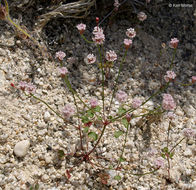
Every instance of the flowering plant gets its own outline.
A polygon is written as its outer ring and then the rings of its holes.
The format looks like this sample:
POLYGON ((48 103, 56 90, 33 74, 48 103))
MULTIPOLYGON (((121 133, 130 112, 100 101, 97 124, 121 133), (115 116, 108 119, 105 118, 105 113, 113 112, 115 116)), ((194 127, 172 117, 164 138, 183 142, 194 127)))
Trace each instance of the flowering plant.
MULTIPOLYGON (((77 157, 80 163, 87 162, 92 164, 92 160, 96 155, 98 147, 101 146, 101 142, 104 137, 106 130, 115 123, 119 123, 120 127, 118 125, 112 135, 117 139, 122 138, 122 148, 120 151, 118 159, 113 161, 110 167, 105 167, 98 162, 97 164, 99 168, 111 171, 112 170, 124 172, 127 172, 134 175, 143 175, 155 172, 164 166, 164 158, 168 161, 169 168, 170 166, 169 160, 173 157, 174 152, 173 152, 177 145, 185 138, 191 137, 195 134, 190 128, 183 131, 185 137, 181 140, 170 150, 168 149, 169 143, 162 151, 161 158, 159 157, 155 160, 153 169, 149 172, 137 173, 132 173, 127 171, 123 164, 127 160, 124 156, 126 144, 128 139, 128 134, 133 126, 132 121, 137 118, 149 117, 153 115, 160 115, 164 113, 168 113, 168 118, 172 120, 175 116, 174 113, 176 106, 176 102, 172 95, 166 92, 170 85, 170 84, 175 82, 176 74, 170 69, 173 69, 173 62, 174 56, 166 74, 164 77, 165 81, 164 85, 160 88, 148 98, 145 101, 140 98, 133 97, 132 104, 125 104, 129 98, 128 92, 123 91, 122 88, 118 88, 119 78, 121 72, 128 52, 137 34, 134 28, 129 28, 125 33, 128 38, 124 38, 124 54, 121 61, 120 61, 118 73, 114 81, 114 85, 109 100, 111 101, 106 101, 106 87, 105 82, 112 66, 117 63, 119 59, 116 52, 112 50, 106 51, 102 48, 105 41, 105 37, 103 29, 98 26, 99 19, 97 19, 97 26, 94 27, 92 40, 88 40, 85 36, 86 25, 82 23, 76 26, 81 36, 87 43, 96 45, 99 55, 97 56, 90 52, 85 59, 87 64, 97 64, 100 71, 101 81, 101 95, 100 99, 94 97, 86 101, 81 96, 72 86, 69 77, 69 71, 63 64, 66 55, 62 50, 56 53, 55 58, 61 63, 61 67, 59 68, 59 72, 63 80, 70 92, 74 100, 73 104, 66 103, 63 109, 59 111, 55 111, 48 103, 35 95, 36 93, 34 85, 24 82, 20 82, 18 86, 12 85, 12 86, 24 92, 26 96, 35 98, 43 103, 66 123, 70 123, 73 124, 73 118, 77 118, 77 123, 74 119, 74 128, 79 132, 80 147, 71 155, 77 157), (156 107, 151 109, 145 106, 156 96, 163 94, 162 103, 156 107), (111 111, 115 98, 118 102, 118 111, 113 115, 111 111)), ((179 40, 173 38, 170 43, 170 47, 174 49, 174 55, 175 55, 179 40)), ((102 175, 102 180, 105 184, 108 179, 108 176, 102 175)), ((112 177, 119 180, 122 178, 118 174, 112 177)), ((191 84, 195 83, 195 78, 193 75, 191 84)), ((68 178, 70 178, 70 171, 67 171, 68 178)), ((168 139, 169 137, 170 126, 168 129, 168 139)), ((145 15, 140 14, 140 17, 145 15)))

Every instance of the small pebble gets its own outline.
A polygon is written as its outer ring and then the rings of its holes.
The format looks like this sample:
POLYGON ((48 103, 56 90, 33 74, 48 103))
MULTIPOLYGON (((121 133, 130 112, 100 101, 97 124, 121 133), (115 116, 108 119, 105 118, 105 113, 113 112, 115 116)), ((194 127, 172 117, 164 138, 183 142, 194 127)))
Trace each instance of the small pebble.
POLYGON ((44 119, 46 122, 50 121, 51 116, 49 112, 47 110, 44 114, 44 119))
POLYGON ((192 155, 192 151, 190 149, 186 149, 184 153, 184 156, 191 156, 192 155))
POLYGON ((30 144, 29 140, 24 140, 19 142, 15 145, 14 150, 14 152, 16 156, 20 157, 24 157, 27 153, 28 150, 30 146, 30 144))

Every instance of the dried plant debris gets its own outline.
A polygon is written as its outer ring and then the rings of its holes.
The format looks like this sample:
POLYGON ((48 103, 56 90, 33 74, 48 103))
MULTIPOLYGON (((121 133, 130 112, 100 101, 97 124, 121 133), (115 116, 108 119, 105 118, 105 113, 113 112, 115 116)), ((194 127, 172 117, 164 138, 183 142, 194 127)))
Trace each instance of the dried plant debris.
POLYGON ((95 6, 95 0, 80 0, 72 3, 64 4, 59 5, 56 9, 56 5, 52 11, 47 13, 40 16, 36 24, 36 30, 41 31, 43 28, 51 19, 59 16, 65 18, 82 18, 86 17, 89 13, 88 9, 89 10, 94 4, 95 6))

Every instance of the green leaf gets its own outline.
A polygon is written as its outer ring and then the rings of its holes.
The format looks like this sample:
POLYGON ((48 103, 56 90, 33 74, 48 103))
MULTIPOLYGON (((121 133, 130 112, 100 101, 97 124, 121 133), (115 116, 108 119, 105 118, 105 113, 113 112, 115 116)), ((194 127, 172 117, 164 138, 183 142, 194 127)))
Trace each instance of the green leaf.
POLYGON ((93 141, 96 141, 98 137, 98 135, 94 132, 89 132, 88 135, 93 141))
POLYGON ((169 153, 169 157, 172 159, 174 155, 174 152, 170 152, 172 153, 169 153))
POLYGON ((121 177, 119 175, 115 175, 117 176, 114 176, 114 179, 119 181, 120 179, 121 181, 121 177))
POLYGON ((162 156, 165 160, 166 157, 164 153, 161 153, 161 158, 162 156))
POLYGON ((89 127, 85 127, 84 129, 84 133, 87 133, 89 129, 89 127))
POLYGON ((111 116, 107 116, 107 118, 111 120, 113 117, 111 116))
POLYGON ((102 122, 102 118, 103 117, 99 116, 98 115, 97 120, 101 120, 102 122))
POLYGON ((88 123, 89 121, 89 120, 87 116, 82 116, 81 118, 83 123, 88 123))
POLYGON ((61 158, 65 156, 65 154, 63 150, 58 150, 58 157, 61 158))
POLYGON ((113 169, 113 166, 111 165, 110 164, 109 169, 113 169))
POLYGON ((127 128, 128 128, 129 124, 126 118, 123 118, 121 121, 122 124, 127 128))
POLYGON ((122 162, 126 161, 125 158, 121 157, 120 156, 119 161, 122 162))
POLYGON ((35 186, 35 190, 38 190, 39 188, 39 184, 36 184, 35 186))
POLYGON ((92 118, 94 115, 92 110, 88 110, 87 113, 87 117, 88 117, 92 118))
POLYGON ((119 116, 120 115, 126 112, 126 109, 122 107, 119 107, 118 112, 119 116))
POLYGON ((162 152, 168 153, 168 148, 166 147, 165 146, 162 150, 162 152))
POLYGON ((122 131, 115 131, 114 136, 116 138, 120 137, 124 132, 122 131))
POLYGON ((100 112, 101 108, 100 106, 96 106, 94 109, 95 112, 100 112))

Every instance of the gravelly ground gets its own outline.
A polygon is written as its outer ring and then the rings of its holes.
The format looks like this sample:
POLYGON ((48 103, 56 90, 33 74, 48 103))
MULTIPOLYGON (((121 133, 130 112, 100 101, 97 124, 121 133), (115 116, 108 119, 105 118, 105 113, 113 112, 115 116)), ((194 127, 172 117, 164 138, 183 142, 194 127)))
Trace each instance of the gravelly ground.
MULTIPOLYGON (((32 99, 28 99, 18 91, 13 90, 10 86, 11 82, 16 83, 21 80, 32 81, 37 87, 37 95, 49 103, 53 108, 60 110, 66 102, 74 101, 67 89, 63 87, 63 83, 58 73, 59 64, 53 60, 43 59, 40 52, 25 41, 16 37, 12 27, 1 20, 0 25, 0 118, 0 189, 28 189, 30 185, 38 183, 41 189, 49 189, 53 188, 62 189, 130 189, 142 190, 171 189, 196 189, 195 158, 196 143, 195 138, 188 141, 184 140, 176 151, 172 164, 171 173, 171 181, 167 181, 167 172, 166 167, 153 174, 140 177, 117 172, 123 178, 119 181, 111 179, 115 172, 111 173, 107 185, 101 184, 100 177, 105 171, 101 169, 94 169, 90 163, 83 163, 76 167, 77 159, 67 157, 63 160, 59 160, 56 154, 59 149, 68 154, 72 153, 78 148, 78 132, 71 124, 63 124, 62 120, 49 111, 50 118, 43 117, 47 111, 46 106, 32 99), (30 147, 24 158, 19 158, 14 155, 13 150, 16 143, 23 140, 30 140, 30 147), (70 180, 67 180, 66 169, 73 168, 70 180)), ((144 10, 148 16, 147 20, 139 24, 133 11, 133 7, 126 3, 120 10, 104 21, 101 25, 106 36, 105 48, 115 50, 120 59, 123 54, 122 47, 126 29, 132 27, 136 28, 137 35, 133 43, 133 47, 129 50, 120 79, 119 89, 125 90, 129 96, 128 104, 136 96, 146 100, 161 84, 161 79, 169 67, 169 59, 172 54, 171 48, 160 56, 161 44, 169 42, 172 37, 176 37, 180 40, 174 64, 174 69, 177 76, 175 83, 168 88, 167 92, 172 94, 177 104, 176 113, 177 117, 173 123, 173 130, 171 134, 172 146, 179 138, 184 127, 196 129, 196 105, 195 86, 181 87, 177 83, 187 83, 196 72, 195 41, 195 18, 194 14, 195 8, 194 4, 190 0, 191 7, 182 8, 169 7, 167 3, 162 2, 157 5, 153 2, 147 7, 135 7, 139 10, 144 10)), ((60 18, 52 20, 44 29, 42 36, 48 47, 48 51, 54 56, 55 52, 59 50, 65 51, 68 58, 73 57, 76 61, 67 64, 70 73, 69 77, 74 87, 84 99, 88 101, 89 95, 98 96, 101 103, 100 90, 95 84, 88 81, 98 74, 98 68, 93 65, 87 66, 84 62, 84 57, 89 53, 96 52, 96 47, 87 45, 80 37, 74 25, 83 22, 87 25, 86 37, 90 39, 95 22, 95 16, 99 16, 101 20, 111 10, 111 6, 103 3, 97 3, 97 8, 92 8, 91 14, 85 20, 65 19, 60 18)), ((134 173, 149 171, 153 164, 153 160, 160 156, 160 148, 165 147, 168 121, 164 116, 151 124, 149 120, 145 120, 141 125, 132 122, 133 126, 129 133, 124 156, 127 160, 122 164, 125 168, 134 173), (147 155, 149 148, 156 148, 159 152, 151 158, 147 155)), ((97 150, 98 155, 111 160, 114 164, 120 153, 124 136, 117 141, 113 136, 117 124, 113 124, 107 131, 100 146, 97 150)), ((31 30, 38 15, 43 12, 36 10, 43 4, 37 4, 37 7, 33 6, 27 9, 28 14, 20 9, 11 8, 11 14, 15 18, 22 14, 22 23, 31 30)), ((159 96, 152 100, 151 105, 155 106, 159 104, 163 97, 159 96)), ((109 163, 104 159, 98 159, 100 164, 108 167, 109 163)), ((119 64, 117 62, 112 71, 112 78, 117 71, 119 64)), ((109 82, 106 92, 110 94, 111 86, 109 82)), ((112 112, 118 108, 117 101, 112 112)), ((89 142, 89 148, 93 145, 89 142)))

